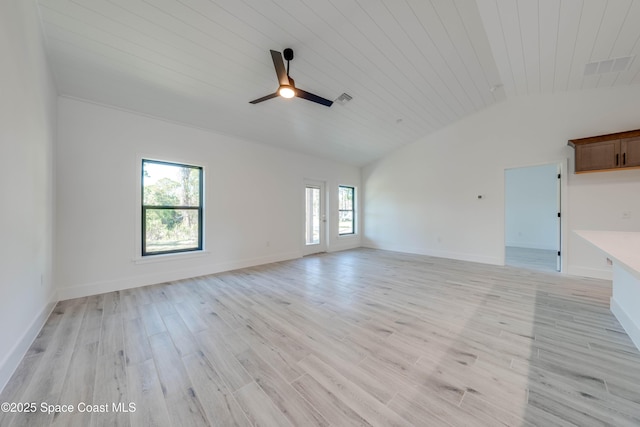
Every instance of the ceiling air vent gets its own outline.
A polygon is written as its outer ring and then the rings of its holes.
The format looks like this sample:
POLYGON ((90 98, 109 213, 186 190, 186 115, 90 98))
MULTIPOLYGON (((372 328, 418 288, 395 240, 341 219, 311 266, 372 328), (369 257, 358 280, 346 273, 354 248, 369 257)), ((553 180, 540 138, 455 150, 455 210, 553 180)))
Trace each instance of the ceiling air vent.
POLYGON ((627 56, 621 57, 608 59, 599 61, 590 62, 585 65, 584 74, 586 76, 604 74, 612 72, 619 72, 626 71, 630 66, 633 61, 634 56, 627 56))
POLYGON ((352 96, 348 95, 347 93, 343 93, 337 98, 333 101, 341 105, 345 105, 347 103, 352 100, 352 96))

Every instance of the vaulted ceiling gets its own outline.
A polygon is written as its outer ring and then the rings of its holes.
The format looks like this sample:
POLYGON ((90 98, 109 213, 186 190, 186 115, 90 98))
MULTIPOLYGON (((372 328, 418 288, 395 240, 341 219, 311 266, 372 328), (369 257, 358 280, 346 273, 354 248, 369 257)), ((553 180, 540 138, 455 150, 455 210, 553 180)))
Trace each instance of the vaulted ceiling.
POLYGON ((361 166, 419 138, 508 97, 640 83, 640 62, 634 57, 640 53, 640 0, 38 0, 50 59, 60 95, 93 101, 259 142, 361 166), (275 98, 253 106, 249 101, 275 91, 278 85, 269 49, 281 51, 288 47, 295 50, 290 72, 298 87, 332 100, 347 92, 353 100, 329 108, 300 99, 275 98))

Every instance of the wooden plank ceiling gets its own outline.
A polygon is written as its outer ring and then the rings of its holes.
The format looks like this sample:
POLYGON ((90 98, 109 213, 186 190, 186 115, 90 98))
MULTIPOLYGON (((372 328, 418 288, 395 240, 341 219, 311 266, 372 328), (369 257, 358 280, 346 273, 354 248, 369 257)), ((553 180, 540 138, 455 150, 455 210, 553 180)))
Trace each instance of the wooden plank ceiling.
POLYGON ((110 105, 251 140, 361 166, 507 97, 640 83, 640 63, 634 59, 640 48, 640 0, 213 0, 38 0, 50 59, 60 94, 110 105), (328 108, 300 99, 277 98, 252 106, 248 101, 276 91, 277 83, 269 49, 281 51, 289 46, 296 53, 290 71, 298 87, 332 100, 347 92, 354 100, 328 108), (625 70, 585 75, 585 65, 591 62, 630 56, 625 70))

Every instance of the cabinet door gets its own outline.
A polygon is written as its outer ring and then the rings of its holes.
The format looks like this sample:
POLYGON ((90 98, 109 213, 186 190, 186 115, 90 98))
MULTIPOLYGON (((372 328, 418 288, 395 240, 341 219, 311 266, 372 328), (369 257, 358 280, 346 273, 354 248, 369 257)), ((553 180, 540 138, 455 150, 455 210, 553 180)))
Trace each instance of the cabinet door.
POLYGON ((622 159, 621 163, 622 167, 636 167, 640 166, 640 137, 636 137, 632 138, 621 139, 621 153, 622 159))
POLYGON ((610 140, 599 142, 576 145, 576 157, 575 172, 612 169, 619 167, 621 163, 620 154, 620 140, 610 140))

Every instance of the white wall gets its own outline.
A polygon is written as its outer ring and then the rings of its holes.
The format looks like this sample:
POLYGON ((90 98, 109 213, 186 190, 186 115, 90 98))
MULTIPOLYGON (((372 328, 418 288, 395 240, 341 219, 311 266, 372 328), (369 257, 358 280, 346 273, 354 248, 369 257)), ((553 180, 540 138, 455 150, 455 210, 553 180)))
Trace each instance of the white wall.
POLYGON ((59 98, 59 136, 57 156, 57 282, 61 299, 189 277, 302 256, 303 239, 304 178, 325 181, 330 195, 330 236, 328 250, 338 250, 360 246, 360 237, 346 239, 337 237, 337 188, 339 184, 360 186, 360 169, 214 133, 68 98, 59 98), (138 258, 139 226, 139 161, 143 157, 205 166, 205 255, 200 257, 168 256, 161 262, 133 262, 138 258))
POLYGON ((52 156, 55 134, 55 89, 43 52, 39 20, 34 2, 23 0, 3 0, 0 4, 0 94, 0 191, 0 345, 0 390, 5 385, 51 311, 55 299, 52 278, 53 198, 53 163, 52 156))
POLYGON ((557 215, 559 211, 558 200, 559 182, 557 176, 557 164, 508 169, 505 172, 505 246, 550 250, 559 250, 559 220, 557 215))
MULTIPOLYGON (((504 170, 509 168, 561 162, 573 157, 573 149, 567 146, 568 139, 640 128, 640 85, 626 87, 526 97, 509 100, 477 113, 420 140, 363 169, 365 246, 498 264, 504 263, 504 170), (484 194, 484 199, 476 199, 478 194, 484 194)), ((566 229, 564 247, 568 273, 597 277, 611 277, 611 271, 601 253, 570 232, 575 229, 640 231, 640 170, 633 170, 574 175, 571 159, 564 204, 566 229), (632 216, 628 219, 621 219, 624 211, 632 216)))

